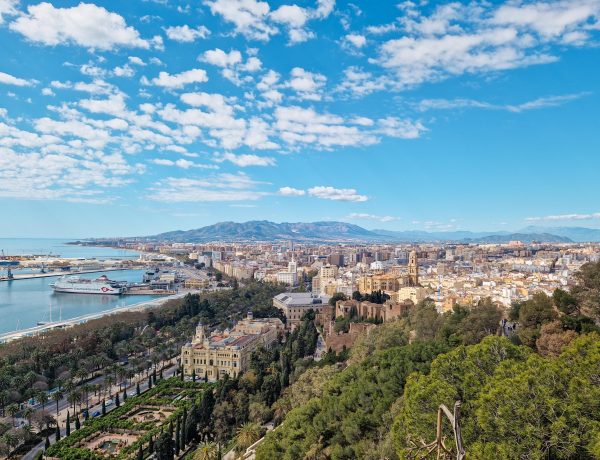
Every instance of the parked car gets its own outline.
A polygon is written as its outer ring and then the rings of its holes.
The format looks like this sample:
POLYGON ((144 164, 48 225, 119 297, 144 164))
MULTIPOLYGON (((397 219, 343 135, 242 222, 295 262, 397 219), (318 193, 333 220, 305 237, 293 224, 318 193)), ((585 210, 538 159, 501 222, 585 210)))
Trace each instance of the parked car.
POLYGON ((101 412, 99 411, 95 411, 94 413, 93 411, 92 417, 95 417, 93 418, 101 416, 101 412))

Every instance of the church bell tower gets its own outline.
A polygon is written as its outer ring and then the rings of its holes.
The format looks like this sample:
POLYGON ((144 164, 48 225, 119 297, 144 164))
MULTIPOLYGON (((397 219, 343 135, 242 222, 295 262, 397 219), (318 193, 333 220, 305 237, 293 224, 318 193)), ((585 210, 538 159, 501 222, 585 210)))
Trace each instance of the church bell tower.
POLYGON ((414 287, 419 286, 418 271, 418 263, 417 252, 414 250, 409 253, 408 273, 409 275, 409 285, 414 287))

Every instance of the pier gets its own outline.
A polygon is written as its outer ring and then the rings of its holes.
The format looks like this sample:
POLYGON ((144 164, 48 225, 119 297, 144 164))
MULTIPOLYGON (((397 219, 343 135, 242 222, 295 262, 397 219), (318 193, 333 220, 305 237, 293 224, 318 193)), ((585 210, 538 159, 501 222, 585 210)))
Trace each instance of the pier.
POLYGON ((95 269, 91 270, 73 271, 64 271, 41 273, 13 274, 15 273, 13 271, 12 278, 5 276, 0 277, 0 281, 12 281, 29 279, 44 278, 52 277, 69 276, 74 276, 82 274, 96 273, 114 271, 118 271, 131 270, 131 267, 110 267, 112 268, 95 269))

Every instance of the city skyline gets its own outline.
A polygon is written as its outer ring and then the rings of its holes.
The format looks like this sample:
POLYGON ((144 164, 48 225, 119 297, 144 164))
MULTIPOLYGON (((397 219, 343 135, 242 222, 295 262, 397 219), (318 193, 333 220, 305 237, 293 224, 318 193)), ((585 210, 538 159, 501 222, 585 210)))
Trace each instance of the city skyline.
POLYGON ((280 222, 346 221, 368 229, 447 231, 515 231, 530 225, 600 227, 598 168, 598 109, 600 1, 494 2, 484 5, 437 2, 417 6, 409 2, 371 5, 329 0, 266 3, 253 0, 216 0, 194 4, 185 2, 93 3, 0 0, 0 35, 5 56, 0 68, 0 202, 11 223, 0 231, 2 237, 72 237, 149 235, 171 230, 196 228, 222 221, 270 220, 280 222))

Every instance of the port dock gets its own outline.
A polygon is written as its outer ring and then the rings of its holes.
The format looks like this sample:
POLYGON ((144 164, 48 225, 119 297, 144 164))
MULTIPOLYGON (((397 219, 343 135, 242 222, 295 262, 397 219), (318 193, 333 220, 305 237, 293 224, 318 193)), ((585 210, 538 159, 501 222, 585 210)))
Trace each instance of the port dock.
POLYGON ((127 267, 110 267, 110 268, 87 270, 75 271, 60 271, 41 273, 13 274, 11 279, 6 276, 0 277, 0 281, 12 281, 30 279, 43 278, 63 276, 74 276, 84 274, 106 272, 119 271, 130 270, 133 268, 127 267))

